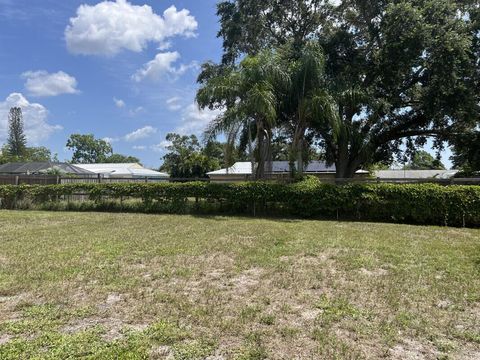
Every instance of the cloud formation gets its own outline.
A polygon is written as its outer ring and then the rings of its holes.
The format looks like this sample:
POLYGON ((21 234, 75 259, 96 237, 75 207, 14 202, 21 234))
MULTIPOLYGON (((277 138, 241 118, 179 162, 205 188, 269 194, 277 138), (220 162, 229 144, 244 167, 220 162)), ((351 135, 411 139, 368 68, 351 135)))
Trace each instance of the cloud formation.
POLYGON ((103 137, 105 138, 102 138, 102 140, 110 144, 111 144, 118 141, 118 138, 107 137, 103 137))
POLYGON ((54 132, 62 129, 62 127, 58 125, 52 125, 47 122, 48 114, 48 110, 43 105, 36 103, 31 103, 20 93, 11 93, 4 101, 0 101, 0 142, 4 143, 8 135, 8 115, 11 107, 19 107, 22 109, 25 132, 29 145, 38 145, 41 141, 46 139, 54 132))
POLYGON ((170 141, 164 140, 160 142, 160 143, 152 145, 149 147, 152 151, 156 152, 161 153, 165 152, 167 147, 173 144, 170 141))
POLYGON ((144 127, 136 130, 124 136, 125 141, 130 142, 136 141, 142 139, 147 138, 157 132, 157 129, 152 127, 153 126, 146 126, 144 127))
POLYGON ((152 81, 157 81, 169 76, 170 80, 175 80, 179 76, 183 75, 187 70, 198 68, 198 64, 195 62, 188 64, 182 64, 177 67, 173 64, 180 59, 180 55, 177 51, 173 52, 158 53, 154 59, 143 65, 143 67, 136 72, 132 77, 133 81, 139 82, 145 79, 152 81))
POLYGON ((114 97, 113 100, 114 103, 117 108, 124 108, 126 105, 124 101, 120 99, 118 99, 114 97))
POLYGON ((29 94, 33 96, 43 97, 56 96, 63 94, 74 94, 79 93, 77 86, 77 80, 72 76, 62 71, 54 73, 49 73, 43 69, 38 71, 27 71, 22 74, 22 78, 26 79, 25 87, 29 94))
POLYGON ((196 134, 197 135, 201 134, 206 128, 209 123, 223 112, 220 110, 212 110, 208 109, 201 110, 196 103, 191 104, 182 112, 182 116, 180 125, 176 128, 175 132, 184 135, 196 134))
POLYGON ((176 96, 166 100, 166 104, 168 109, 171 111, 177 111, 181 109, 182 107, 180 103, 181 99, 180 97, 176 96))
POLYGON ((154 13, 153 9, 147 5, 140 6, 131 4, 126 0, 117 0, 113 1, 103 1, 95 5, 82 4, 77 10, 76 17, 70 18, 70 23, 65 30, 65 37, 68 50, 75 54, 91 55, 114 56, 124 49, 140 53, 150 41, 157 43, 159 47, 165 49, 168 45, 168 39, 176 36, 193 37, 199 24, 186 8, 179 11, 173 5, 164 11, 163 16, 154 13))

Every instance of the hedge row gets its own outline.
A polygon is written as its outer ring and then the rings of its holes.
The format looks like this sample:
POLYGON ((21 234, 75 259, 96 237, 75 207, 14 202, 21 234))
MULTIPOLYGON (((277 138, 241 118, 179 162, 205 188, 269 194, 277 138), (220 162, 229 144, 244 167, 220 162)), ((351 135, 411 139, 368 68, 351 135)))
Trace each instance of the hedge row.
POLYGON ((256 182, 229 184, 203 183, 113 184, 72 184, 41 186, 22 185, 18 186, 0 186, 0 207, 10 209, 22 207, 30 207, 54 209, 107 210, 185 213, 205 212, 249 214, 270 214, 308 218, 321 218, 352 219, 457 226, 480 226, 480 186, 442 186, 434 184, 353 184, 342 186, 320 183, 316 178, 308 178, 303 181, 289 185, 267 182, 256 182), (55 204, 76 203, 74 194, 84 194, 89 201, 61 207, 55 204), (134 207, 131 199, 138 199, 134 207))

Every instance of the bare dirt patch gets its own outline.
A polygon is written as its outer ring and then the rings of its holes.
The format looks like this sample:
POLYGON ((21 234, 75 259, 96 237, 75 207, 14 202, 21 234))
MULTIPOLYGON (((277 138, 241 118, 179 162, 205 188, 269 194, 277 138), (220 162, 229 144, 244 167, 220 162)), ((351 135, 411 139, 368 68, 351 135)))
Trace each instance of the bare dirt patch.
POLYGON ((302 311, 301 316, 304 320, 311 321, 315 320, 317 317, 321 312, 319 309, 312 309, 310 310, 302 311))
POLYGON ((365 268, 361 268, 359 271, 362 275, 375 277, 376 276, 384 276, 388 274, 388 270, 381 268, 370 270, 369 270, 365 268))
POLYGON ((123 336, 126 331, 144 331, 148 326, 148 324, 130 324, 121 319, 113 317, 104 318, 96 317, 88 317, 90 318, 79 319, 64 326, 59 330, 64 333, 72 334, 88 330, 100 326, 105 329, 104 340, 111 341, 124 337, 123 336))
POLYGON ((233 286, 233 290, 238 293, 243 293, 247 292, 259 284, 260 278, 264 270, 260 268, 253 268, 245 271, 239 275, 231 279, 229 282, 230 285, 233 286))
POLYGON ((404 339, 402 342, 389 350, 389 357, 394 360, 436 360, 439 354, 437 350, 430 344, 420 343, 419 341, 411 339, 404 339))
POLYGON ((0 335, 0 345, 2 345, 8 343, 12 338, 12 336, 7 334, 8 335, 0 335))

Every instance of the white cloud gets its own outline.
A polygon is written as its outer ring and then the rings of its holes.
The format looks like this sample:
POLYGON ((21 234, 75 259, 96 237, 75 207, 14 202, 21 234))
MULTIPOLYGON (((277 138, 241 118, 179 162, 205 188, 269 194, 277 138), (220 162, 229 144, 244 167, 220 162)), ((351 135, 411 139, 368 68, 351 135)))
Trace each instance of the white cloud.
POLYGON ((143 151, 146 150, 147 147, 143 145, 139 145, 131 147, 135 150, 143 151))
POLYGON ((120 139, 116 138, 108 137, 104 137, 102 140, 106 141, 107 143, 111 144, 118 141, 120 139))
POLYGON ((114 103, 117 108, 124 108, 126 105, 124 101, 120 99, 118 99, 114 97, 113 99, 114 103))
POLYGON ((137 82, 147 79, 151 81, 158 81, 168 75, 173 80, 182 75, 190 69, 194 69, 198 68, 198 62, 193 62, 189 64, 182 64, 177 67, 173 66, 175 62, 180 59, 180 55, 177 51, 173 52, 158 53, 155 58, 147 63, 132 76, 132 79, 137 82))
POLYGON ((153 126, 146 126, 144 127, 136 130, 126 135, 125 135, 124 139, 128 142, 136 141, 142 139, 146 138, 157 132, 157 129, 152 127, 153 126))
POLYGON ((52 125, 47 122, 48 110, 43 105, 36 103, 31 103, 20 93, 12 93, 7 97, 5 101, 0 101, 0 141, 4 142, 8 135, 8 115, 11 107, 19 107, 22 109, 25 133, 28 141, 30 145, 38 145, 39 142, 46 139, 54 132, 63 128, 58 125, 52 125))
POLYGON ((185 135, 195 134, 199 134, 203 132, 208 124, 219 115, 223 112, 220 110, 210 110, 208 109, 202 110, 195 104, 191 104, 183 111, 182 115, 181 124, 176 128, 176 132, 185 135))
POLYGON ((171 111, 177 111, 181 109, 182 107, 180 104, 180 102, 181 98, 176 96, 166 100, 166 104, 168 109, 171 111))
POLYGON ((38 71, 27 71, 22 74, 22 78, 26 79, 25 87, 31 96, 55 96, 63 94, 75 94, 80 92, 77 89, 77 80, 73 77, 62 71, 54 73, 49 73, 43 70, 38 71))
POLYGON ((76 54, 113 56, 123 49, 139 52, 146 48, 148 42, 156 42, 161 49, 168 46, 168 39, 175 36, 193 37, 199 24, 187 9, 178 11, 173 5, 164 11, 163 16, 154 13, 153 9, 147 5, 140 6, 134 5, 125 0, 116 1, 103 1, 95 5, 82 4, 77 10, 76 17, 70 18, 70 23, 65 30, 65 38, 69 51, 76 54))
POLYGON ((139 106, 134 109, 130 109, 129 112, 129 116, 133 117, 136 116, 141 113, 145 112, 145 109, 141 106, 139 106))
POLYGON ((167 147, 171 145, 172 144, 170 141, 164 140, 159 143, 154 145, 151 145, 150 148, 152 151, 159 152, 165 152, 167 147))

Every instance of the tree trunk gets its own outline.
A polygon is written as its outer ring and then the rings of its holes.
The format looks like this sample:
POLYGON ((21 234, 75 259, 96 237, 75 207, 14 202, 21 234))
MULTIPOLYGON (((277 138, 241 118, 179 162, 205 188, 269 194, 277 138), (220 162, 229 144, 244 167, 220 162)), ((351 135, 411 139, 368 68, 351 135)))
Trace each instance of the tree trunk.
POLYGON ((336 170, 336 179, 346 179, 353 178, 360 164, 362 164, 365 160, 363 156, 359 153, 351 153, 348 148, 348 144, 340 144, 340 148, 337 153, 336 162, 335 160, 336 170))
POLYGON ((300 138, 298 143, 297 154, 297 170, 300 176, 303 176, 304 171, 303 152, 303 138, 300 138))
POLYGON ((305 127, 301 124, 296 126, 294 137, 292 144, 292 158, 291 162, 296 162, 296 170, 298 174, 303 175, 304 170, 303 151, 303 144, 305 131, 305 127))
POLYGON ((272 169, 271 158, 272 157, 271 150, 271 130, 265 127, 265 124, 261 123, 262 124, 257 125, 258 153, 257 179, 262 179, 266 178, 266 172, 271 173, 272 169))
POLYGON ((264 152, 265 140, 264 142, 265 134, 263 125, 261 122, 257 122, 257 160, 256 179, 263 179, 265 176, 265 156, 264 152))
POLYGON ((253 143, 252 138, 251 129, 251 125, 249 121, 248 126, 248 136, 249 140, 248 145, 250 158, 251 166, 251 178, 254 178, 255 174, 255 160, 253 148, 252 143, 253 143))

